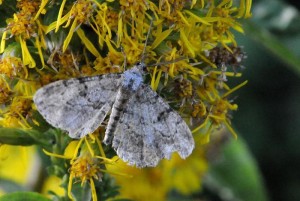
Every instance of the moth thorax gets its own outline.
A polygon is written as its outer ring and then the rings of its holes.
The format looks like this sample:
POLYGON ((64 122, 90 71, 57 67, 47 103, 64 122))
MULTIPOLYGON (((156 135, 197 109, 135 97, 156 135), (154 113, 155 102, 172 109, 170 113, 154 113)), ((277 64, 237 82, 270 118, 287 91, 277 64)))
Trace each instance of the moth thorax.
POLYGON ((136 66, 133 67, 133 68, 129 70, 124 72, 124 77, 123 84, 122 82, 123 87, 127 88, 128 90, 135 91, 140 87, 143 82, 143 75, 139 68, 136 66))

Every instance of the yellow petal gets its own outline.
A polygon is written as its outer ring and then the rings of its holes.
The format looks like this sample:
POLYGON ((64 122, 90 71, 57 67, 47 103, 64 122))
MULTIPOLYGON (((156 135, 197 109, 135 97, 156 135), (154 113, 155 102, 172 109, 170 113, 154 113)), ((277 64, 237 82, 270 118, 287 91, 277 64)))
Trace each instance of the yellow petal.
POLYGON ((80 28, 78 28, 76 32, 80 38, 87 49, 96 57, 100 57, 100 53, 98 51, 94 46, 92 42, 86 37, 82 29, 80 28))
POLYGON ((88 181, 90 181, 90 184, 92 196, 92 201, 97 201, 97 194, 94 182, 92 178, 88 181))
POLYGON ((64 6, 66 2, 66 0, 63 0, 60 7, 58 15, 56 24, 55 31, 56 33, 58 31, 59 27, 63 22, 64 24, 64 22, 61 17, 63 12, 64 6))
POLYGON ((40 7, 35 16, 34 19, 35 20, 39 17, 40 13, 43 13, 44 8, 48 2, 48 0, 42 0, 41 5, 40 3, 40 7))
POLYGON ((180 37, 187 49, 190 53, 192 56, 193 59, 195 57, 195 53, 194 49, 192 45, 189 41, 184 31, 182 30, 184 29, 180 29, 180 37))
POLYGON ((63 196, 65 192, 64 188, 63 188, 59 185, 57 185, 62 183, 62 179, 58 177, 54 176, 50 176, 47 178, 46 179, 43 184, 42 190, 42 194, 43 194, 49 197, 49 196, 48 192, 50 191, 55 192, 55 194, 62 196, 63 196))
POLYGON ((22 53, 22 57, 23 63, 24 65, 28 65, 31 69, 32 68, 36 66, 36 64, 30 53, 26 44, 26 40, 25 42, 21 37, 22 36, 19 36, 19 40, 21 47, 22 53))
POLYGON ((227 121, 224 121, 224 123, 227 128, 233 136, 236 140, 238 136, 237 134, 230 125, 227 121))
POLYGON ((197 21, 207 25, 210 25, 210 23, 206 21, 206 17, 200 17, 191 12, 191 11, 186 10, 183 12, 187 13, 192 17, 197 20, 197 21))
POLYGON ((71 141, 68 145, 64 151, 64 156, 69 159, 73 157, 74 156, 74 152, 75 152, 78 145, 79 141, 75 140, 76 141, 71 141))
POLYGON ((74 175, 72 172, 69 177, 68 188, 68 193, 67 193, 69 198, 73 201, 74 201, 74 199, 72 193, 72 187, 74 175))
POLYGON ((7 35, 7 31, 4 31, 1 39, 0 49, 0 53, 3 53, 5 48, 6 37, 7 35))
POLYGON ((154 41, 151 46, 152 48, 153 49, 154 49, 163 41, 169 36, 172 31, 172 29, 168 29, 168 30, 162 32, 158 35, 154 41))
POLYGON ((235 87, 228 91, 224 94, 223 94, 222 98, 224 98, 228 96, 230 94, 242 87, 248 83, 248 81, 244 81, 244 82, 235 87))
MULTIPOLYGON (((47 27, 45 31, 46 34, 55 29, 56 29, 57 23, 57 21, 53 22, 49 25, 47 27)), ((69 18, 71 13, 71 11, 69 11, 64 17, 60 19, 59 26, 66 22, 69 18)))
POLYGON ((77 27, 77 18, 75 18, 70 29, 68 34, 63 44, 63 51, 64 53, 67 48, 71 40, 76 27, 77 27))
POLYGON ((162 72, 162 70, 159 70, 157 74, 157 66, 155 66, 154 71, 152 75, 151 84, 151 88, 155 91, 157 90, 161 76, 162 72))
POLYGON ((246 0, 246 7, 245 11, 244 18, 248 18, 252 16, 251 9, 252 4, 252 0, 246 0))
POLYGON ((35 46, 36 46, 38 50, 38 54, 39 54, 42 65, 43 68, 45 65, 44 59, 42 51, 40 42, 38 38, 39 37, 36 37, 35 46))

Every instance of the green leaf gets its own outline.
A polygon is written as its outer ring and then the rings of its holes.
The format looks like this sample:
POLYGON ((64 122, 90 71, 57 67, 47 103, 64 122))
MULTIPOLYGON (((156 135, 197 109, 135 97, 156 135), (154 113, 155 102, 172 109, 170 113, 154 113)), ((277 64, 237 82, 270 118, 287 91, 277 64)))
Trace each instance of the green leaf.
POLYGON ((43 132, 35 130, 34 129, 28 130, 13 128, 0 128, 0 143, 5 144, 14 145, 29 146, 35 144, 39 144, 43 146, 44 147, 51 146, 55 140, 54 135, 54 130, 52 129, 48 129, 47 131, 43 132))
POLYGON ((2 28, 6 27, 7 24, 6 21, 8 17, 13 18, 13 15, 16 11, 17 13, 16 5, 17 1, 15 0, 10 0, 8 1, 3 1, 1 6, 0 4, 0 14, 1 12, 0 19, 0 27, 2 28))
POLYGON ((8 38, 6 41, 6 47, 4 52, 3 53, 3 58, 7 56, 14 56, 19 57, 21 58, 22 56, 22 52, 20 44, 14 41, 15 40, 13 36, 12 38, 8 38))
POLYGON ((266 29, 259 26, 249 21, 245 21, 244 26, 245 31, 246 35, 257 41, 280 59, 291 67, 292 70, 297 73, 300 74, 300 62, 299 57, 298 57, 289 49, 282 42, 266 29))
POLYGON ((7 194, 0 197, 0 201, 51 201, 51 200, 45 197, 40 194, 31 192, 14 192, 16 193, 7 194))
POLYGON ((43 132, 34 130, 31 130, 27 133, 35 140, 36 144, 40 144, 41 145, 45 148, 49 147, 48 146, 52 147, 53 146, 53 142, 55 142, 55 136, 56 130, 51 128, 46 131, 43 132))
POLYGON ((3 144, 18 145, 27 146, 35 144, 36 141, 29 135, 29 132, 35 132, 33 131, 26 131, 21 129, 11 128, 0 128, 0 143, 3 144))
POLYGON ((222 156, 221 156, 217 164, 212 164, 211 168, 204 182, 205 182, 206 186, 214 191, 219 194, 219 196, 225 200, 262 201, 266 201, 268 200, 262 180, 261 175, 259 171, 256 163, 249 151, 248 148, 241 138, 240 136, 237 141, 232 139, 221 149, 222 156))
POLYGON ((86 181, 82 187, 81 184, 82 183, 77 183, 72 185, 72 193, 74 197, 74 198, 76 201, 87 200, 91 200, 91 190, 89 185, 86 181))
POLYGON ((13 181, 11 181, 7 179, 0 178, 0 191, 6 192, 7 193, 21 191, 25 191, 25 188, 21 185, 13 181))

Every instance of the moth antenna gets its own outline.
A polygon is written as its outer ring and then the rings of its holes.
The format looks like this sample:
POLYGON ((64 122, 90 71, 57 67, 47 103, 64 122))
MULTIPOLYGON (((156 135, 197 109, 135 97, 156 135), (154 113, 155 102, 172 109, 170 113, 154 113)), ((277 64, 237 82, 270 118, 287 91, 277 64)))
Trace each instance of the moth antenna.
POLYGON ((185 57, 180 57, 173 60, 169 61, 164 61, 157 63, 149 64, 146 66, 155 66, 166 65, 170 64, 175 63, 182 60, 189 59, 185 57))
POLYGON ((127 60, 126 53, 125 53, 122 45, 120 45, 120 46, 121 54, 122 52, 124 59, 124 63, 123 61, 124 65, 123 63, 124 69, 125 72, 127 65, 127 60))
POLYGON ((151 29, 153 25, 153 20, 151 20, 150 23, 146 38, 144 45, 143 52, 142 53, 141 62, 144 63, 146 48, 147 44, 149 36, 150 36, 151 29))

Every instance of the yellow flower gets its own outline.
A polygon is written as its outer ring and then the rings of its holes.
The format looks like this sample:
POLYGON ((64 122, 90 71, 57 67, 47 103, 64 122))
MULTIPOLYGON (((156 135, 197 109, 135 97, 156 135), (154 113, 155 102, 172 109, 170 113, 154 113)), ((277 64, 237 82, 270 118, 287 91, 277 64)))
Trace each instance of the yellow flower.
POLYGON ((121 0, 119 1, 122 10, 130 12, 131 16, 134 18, 136 17, 136 13, 140 13, 145 11, 147 10, 149 6, 147 2, 143 0, 121 0))
POLYGON ((180 79, 176 80, 178 85, 174 87, 178 87, 178 91, 177 91, 179 96, 182 97, 188 97, 188 98, 192 97, 193 94, 192 83, 190 80, 182 78, 183 79, 180 79))
POLYGON ((166 200, 167 192, 168 192, 168 188, 167 184, 163 181, 163 173, 160 168, 148 168, 140 169, 128 166, 127 164, 120 160, 118 160, 116 165, 112 166, 107 166, 109 171, 117 172, 121 171, 131 176, 131 179, 123 176, 115 176, 118 185, 121 186, 120 191, 120 195, 116 198, 124 198, 131 199, 137 201, 146 201, 151 200, 162 201, 166 200))
POLYGON ((12 57, 8 56, 9 57, 2 57, 0 60, 0 73, 5 75, 8 77, 16 77, 24 78, 28 76, 28 72, 26 68, 23 64, 20 58, 16 57, 12 57))
MULTIPOLYGON (((66 189, 69 197, 73 200, 72 188, 77 181, 90 187, 93 200, 97 200, 104 173, 123 176, 116 178, 121 187, 121 197, 128 197, 138 200, 166 200, 171 188, 183 194, 190 194, 201 188, 201 176, 206 172, 207 164, 201 144, 209 141, 211 133, 224 126, 236 137, 235 133, 231 126, 231 112, 237 110, 237 105, 232 102, 230 95, 246 83, 233 87, 227 85, 227 79, 241 76, 240 69, 244 54, 235 40, 233 31, 244 32, 237 19, 250 17, 251 0, 226 0, 214 1, 194 0, 190 1, 168 0, 151 1, 147 0, 122 0, 118 1, 110 0, 100 2, 95 0, 59 1, 55 5, 47 0, 36 1, 28 0, 19 0, 17 4, 16 12, 13 17, 7 20, 8 24, 1 38, 0 81, 0 126, 43 130, 43 121, 35 121, 36 109, 31 99, 38 88, 54 81, 75 77, 97 75, 112 73, 121 73, 134 65, 141 60, 146 63, 149 74, 145 76, 145 83, 150 85, 155 90, 190 122, 198 146, 190 157, 183 161, 175 154, 170 161, 163 160, 158 168, 146 169, 142 170, 130 167, 121 162, 106 158, 106 153, 114 154, 107 149, 103 150, 98 132, 78 140, 71 141, 65 150, 64 155, 48 154, 54 157, 68 159, 61 168, 65 168, 69 183, 66 189), (134 178, 124 177, 123 171, 134 178), (57 14, 53 19, 54 10, 57 14)), ((47 148, 60 146, 69 139, 65 134, 60 139, 56 139, 57 144, 48 146, 47 148)))
POLYGON ((9 19, 7 29, 10 30, 12 36, 21 36, 23 40, 29 39, 30 37, 35 36, 36 32, 35 33, 36 27, 36 25, 34 21, 29 14, 22 12, 18 12, 20 13, 14 14, 14 19, 9 19))
POLYGON ((26 119, 30 114, 31 108, 32 100, 20 97, 14 97, 10 106, 10 107, 3 111, 1 111, 0 122, 0 123, 3 127, 18 128, 31 128, 26 119))
POLYGON ((68 34, 63 44, 63 52, 66 50, 72 38, 74 32, 78 29, 81 24, 90 22, 90 18, 94 12, 95 8, 94 9, 94 4, 98 5, 97 1, 91 0, 79 0, 74 3, 70 11, 63 17, 62 16, 63 11, 65 7, 66 0, 63 0, 60 9, 58 17, 56 22, 54 22, 48 26, 48 29, 46 30, 46 34, 54 29, 56 33, 57 32, 60 26, 66 22, 66 25, 63 27, 69 27, 70 24, 72 19, 73 21, 68 34))
POLYGON ((19 0, 17 3, 17 8, 21 10, 23 13, 32 14, 36 13, 38 8, 39 8, 40 3, 39 1, 25 0, 19 0))
MULTIPOLYGON (((237 106, 236 104, 232 104, 226 97, 235 91, 239 88, 243 86, 248 82, 246 81, 232 89, 229 89, 224 95, 220 96, 218 95, 217 91, 213 91, 215 92, 211 94, 206 93, 208 92, 198 90, 198 94, 207 100, 210 106, 207 110, 207 114, 205 111, 206 116, 202 124, 193 130, 193 133, 197 133, 200 129, 204 130, 199 132, 205 132, 203 133, 205 134, 202 133, 202 142, 205 143, 209 142, 209 138, 211 133, 215 128, 219 128, 222 126, 226 126, 234 137, 237 138, 237 135, 230 125, 230 120, 229 111, 236 110, 237 110, 237 106), (206 95, 208 97, 203 97, 206 95)), ((211 84, 216 85, 216 81, 209 80, 211 84)))
POLYGON ((117 184, 121 186, 119 198, 127 198, 138 201, 141 200, 145 201, 152 200, 163 201, 167 199, 167 195, 174 189, 183 194, 188 195, 197 191, 198 191, 201 186, 201 178, 206 172, 208 167, 207 162, 204 156, 204 150, 199 148, 193 152, 191 156, 184 160, 180 158, 177 154, 173 154, 170 160, 163 160, 157 168, 148 168, 140 169, 126 165, 123 161, 118 161, 116 165, 112 166, 108 166, 108 170, 116 172, 121 171, 133 177, 129 178, 120 176, 115 176, 117 184))
POLYGON ((58 195, 63 196, 65 192, 63 188, 58 185, 60 183, 62 183, 62 179, 56 176, 49 176, 44 183, 41 191, 42 193, 43 194, 49 197, 50 198, 52 197, 47 193, 50 191, 51 191, 58 195))
POLYGON ((81 182, 81 185, 88 183, 90 186, 93 201, 97 201, 97 194, 95 184, 95 182, 101 182, 103 174, 107 172, 113 174, 119 174, 118 172, 107 171, 103 168, 110 164, 114 164, 115 160, 110 159, 106 158, 104 151, 102 147, 101 143, 97 137, 90 135, 91 136, 86 136, 78 141, 73 141, 66 147, 64 155, 57 154, 48 152, 44 150, 45 153, 50 156, 59 158, 70 159, 69 179, 68 188, 68 195, 71 200, 73 200, 72 187, 73 183, 79 181, 81 182))
POLYGON ((92 193, 92 195, 93 201, 97 201, 96 189, 95 188, 94 179, 100 181, 101 181, 102 174, 100 171, 99 164, 98 160, 94 158, 94 160, 89 154, 85 154, 80 156, 72 163, 71 163, 69 183, 69 197, 72 198, 71 192, 71 188, 73 179, 78 179, 81 181, 81 185, 85 184, 85 182, 89 182, 92 193))
MULTIPOLYGON (((0 177, 3 179, 7 179, 23 186, 29 187, 30 185, 34 184, 37 179, 38 174, 35 172, 41 165, 36 153, 36 147, 21 147, 5 145, 0 145, 0 177)), ((0 190, 5 191, 1 185, 0 190)))
MULTIPOLYGON (((175 189, 179 192, 184 195, 189 195, 200 190, 201 188, 201 179, 203 175, 207 172, 208 166, 206 159, 204 150, 200 148, 197 148, 187 159, 183 160, 175 153, 170 161, 164 160, 162 166, 163 176, 162 180, 166 180, 166 183, 168 183, 169 189, 175 189)), ((201 145, 198 143, 198 147, 201 145)))
POLYGON ((95 17, 92 17, 92 22, 91 26, 95 32, 98 36, 98 42, 101 48, 102 48, 107 37, 110 39, 112 38, 112 31, 117 32, 118 26, 118 18, 119 14, 114 10, 110 7, 107 6, 107 3, 104 3, 100 5, 96 15, 95 17))
POLYGON ((0 103, 1 105, 8 102, 10 100, 12 93, 12 92, 6 80, 1 76, 0 79, 0 103))
POLYGON ((34 17, 35 14, 39 5, 39 2, 26 0, 16 2, 17 6, 20 10, 19 12, 14 14, 13 18, 8 19, 7 22, 8 24, 6 30, 3 35, 1 42, 0 54, 4 52, 5 42, 5 37, 8 31, 11 36, 15 36, 16 40, 17 40, 21 47, 22 53, 22 57, 23 65, 27 65, 31 68, 36 66, 36 62, 32 57, 29 51, 27 46, 26 41, 31 38, 36 38, 35 45, 38 49, 39 55, 43 64, 43 56, 41 50, 41 44, 44 44, 42 33, 43 35, 43 29, 38 21, 34 17))

